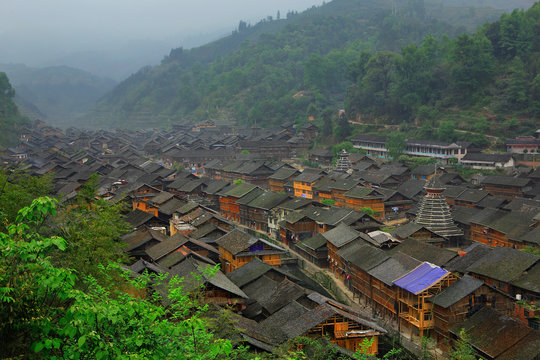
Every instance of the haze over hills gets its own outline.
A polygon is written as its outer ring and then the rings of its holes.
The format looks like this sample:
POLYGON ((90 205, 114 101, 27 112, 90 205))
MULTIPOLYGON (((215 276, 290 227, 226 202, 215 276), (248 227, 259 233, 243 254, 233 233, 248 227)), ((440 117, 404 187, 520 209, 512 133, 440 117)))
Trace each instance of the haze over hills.
POLYGON ((57 126, 65 127, 76 122, 77 118, 93 108, 97 100, 116 85, 115 81, 111 79, 101 78, 85 71, 65 66, 58 66, 42 68, 33 68, 18 64, 0 64, 0 72, 6 73, 16 93, 14 100, 23 115, 27 116, 31 119, 39 118, 57 126))
MULTIPOLYGON (((289 13, 279 19, 270 19, 251 26, 241 23, 234 34, 201 47, 187 50, 180 48, 172 50, 159 66, 144 68, 121 83, 101 101, 87 119, 96 126, 128 126, 132 127, 165 126, 183 119, 199 120, 207 118, 273 126, 285 121, 306 119, 307 108, 311 105, 319 109, 329 106, 342 107, 348 88, 352 82, 345 69, 359 57, 362 50, 399 52, 402 47, 412 43, 420 43, 426 35, 454 37, 466 31, 473 31, 479 24, 497 19, 503 11, 492 8, 454 7, 454 2, 430 3, 419 1, 376 1, 336 0, 299 14, 289 13), (309 78, 327 79, 316 87, 309 78), (317 56, 328 57, 330 67, 323 64, 317 56), (302 90, 309 90, 304 97, 292 96, 302 90), (439 19, 450 19, 449 23, 439 19)), ((474 2, 479 6, 488 2, 474 2)))

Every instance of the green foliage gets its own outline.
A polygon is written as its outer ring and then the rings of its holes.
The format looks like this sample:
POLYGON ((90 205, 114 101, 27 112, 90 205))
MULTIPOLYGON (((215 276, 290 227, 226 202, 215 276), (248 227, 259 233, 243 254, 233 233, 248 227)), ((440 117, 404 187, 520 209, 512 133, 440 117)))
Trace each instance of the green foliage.
POLYGON ((239 153, 244 154, 250 154, 249 150, 243 150, 239 153))
POLYGON ((234 181, 233 184, 236 184, 234 185, 238 184, 242 184, 244 181, 242 179, 238 179, 234 181))
POLYGON ((457 136, 455 131, 455 127, 454 123, 450 121, 446 121, 441 123, 438 130, 438 137, 440 141, 449 142, 454 142, 457 138, 457 136))
POLYGON ((393 132, 387 137, 386 144, 386 149, 387 147, 389 157, 394 161, 397 161, 402 154, 406 147, 407 143, 404 134, 400 132, 393 132))
POLYGON ((433 164, 437 163, 437 160, 433 158, 429 157, 410 157, 406 155, 402 155, 399 157, 399 161, 405 163, 409 168, 413 169, 420 165, 424 165, 433 164))
POLYGON ((302 163, 303 166, 314 168, 318 168, 320 167, 318 163, 307 160, 304 160, 302 163))
POLYGON ((20 209, 31 204, 33 199, 40 196, 45 196, 50 194, 52 190, 52 175, 40 176, 32 176, 19 168, 14 169, 0 169, 0 231, 5 231, 7 225, 14 222, 20 209))
POLYGON ((181 164, 176 162, 172 164, 171 168, 174 170, 182 172, 186 171, 185 167, 181 164))
POLYGON ((468 335, 465 330, 466 329, 461 329, 459 334, 459 338, 453 348, 449 355, 449 360, 477 360, 476 352, 470 343, 470 339, 468 335))
MULTIPOLYGON (((111 263, 125 263, 128 259, 127 255, 120 250, 123 244, 118 242, 119 237, 128 232, 130 227, 122 214, 125 205, 121 203, 116 204, 100 199, 89 201, 82 195, 79 203, 74 206, 67 206, 60 211, 58 217, 54 218, 52 222, 54 230, 67 241, 67 247, 63 253, 54 253, 52 260, 55 265, 76 270, 80 274, 93 277, 101 284, 107 280, 101 269, 111 263)), ((118 272, 115 277, 118 281, 118 272)), ((83 284, 77 283, 78 287, 83 284)))
MULTIPOLYGON (((55 216, 55 201, 49 198, 40 198, 33 201, 30 207, 21 209, 15 223, 9 226, 7 233, 0 233, 0 333, 3 345, 0 349, 0 356, 7 357, 27 358, 36 356, 53 359, 129 359, 134 358, 157 359, 198 359, 235 358, 239 354, 233 349, 230 341, 216 338, 209 329, 209 323, 204 317, 207 307, 198 305, 182 288, 181 279, 164 275, 152 278, 145 276, 133 278, 127 273, 122 283, 107 282, 109 286, 102 286, 92 276, 80 275, 80 279, 86 284, 87 291, 77 290, 75 286, 77 279, 74 271, 54 266, 49 259, 52 251, 65 251, 69 244, 63 239, 58 237, 45 237, 32 229, 34 223, 41 223, 49 216, 55 216), (164 294, 152 291, 152 287, 166 289, 164 294), (165 301, 169 306, 161 305, 165 301)), ((101 268, 106 277, 116 264, 101 268)))
POLYGON ((324 110, 322 114, 323 124, 321 132, 322 132, 322 135, 327 136, 332 136, 333 132, 333 122, 332 124, 333 110, 330 108, 328 108, 324 110))
POLYGON ((335 200, 331 199, 322 199, 320 202, 323 204, 331 206, 335 205, 335 200))

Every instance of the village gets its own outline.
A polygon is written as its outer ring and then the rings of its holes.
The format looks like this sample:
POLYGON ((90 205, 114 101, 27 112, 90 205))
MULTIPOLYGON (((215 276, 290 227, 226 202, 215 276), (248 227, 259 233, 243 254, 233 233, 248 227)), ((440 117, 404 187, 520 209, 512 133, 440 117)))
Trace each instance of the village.
POLYGON ((367 344, 369 354, 379 355, 382 337, 396 337, 414 353, 426 337, 432 341, 431 351, 442 357, 466 331, 470 343, 483 359, 537 359, 540 355, 540 173, 534 158, 515 154, 536 153, 540 146, 539 133, 507 140, 507 154, 487 154, 464 142, 450 143, 409 139, 403 154, 436 159, 436 163, 412 167, 388 160, 385 138, 372 135, 358 135, 350 142, 363 153, 341 151, 334 155, 331 150, 312 146, 320 130, 310 122, 300 126, 285 124, 278 129, 222 125, 209 121, 174 124, 170 130, 60 130, 37 120, 20 135, 19 146, 8 149, 1 159, 3 166, 23 167, 34 176, 53 174, 54 190, 61 202, 69 203, 94 174, 99 175, 97 196, 115 203, 125 202, 130 206, 125 218, 133 230, 119 239, 133 262, 125 266, 132 274, 167 273, 183 276, 186 289, 194 289, 204 283, 204 302, 233 309, 237 316, 235 324, 245 344, 258 351, 269 352, 299 336, 327 339, 348 356, 367 344), (479 171, 467 179, 454 170, 458 166, 479 171), (220 265, 215 275, 209 277, 207 269, 220 265), (496 175, 483 175, 483 170, 496 170, 496 175), (323 277, 334 285, 322 283, 323 277))

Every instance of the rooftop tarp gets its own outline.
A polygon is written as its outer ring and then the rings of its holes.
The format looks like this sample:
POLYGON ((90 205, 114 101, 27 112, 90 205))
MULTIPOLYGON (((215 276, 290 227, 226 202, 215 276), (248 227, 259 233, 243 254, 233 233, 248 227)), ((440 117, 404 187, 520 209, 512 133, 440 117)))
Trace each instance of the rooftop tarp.
POLYGON ((410 292, 416 295, 433 285, 446 276, 449 272, 433 264, 425 262, 405 275, 393 282, 397 286, 410 292))

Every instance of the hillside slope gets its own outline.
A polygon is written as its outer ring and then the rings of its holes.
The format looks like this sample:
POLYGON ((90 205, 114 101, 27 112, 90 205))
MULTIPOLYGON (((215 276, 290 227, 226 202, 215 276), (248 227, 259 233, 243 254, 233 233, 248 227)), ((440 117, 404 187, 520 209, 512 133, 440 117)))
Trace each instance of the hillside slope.
MULTIPOLYGON (((98 106, 87 118, 86 122, 98 126, 123 127, 144 127, 165 126, 184 119, 199 120, 207 118, 245 123, 256 123, 266 126, 274 126, 286 121, 305 119, 308 108, 317 111, 330 105, 342 106, 351 77, 346 68, 361 56, 363 49, 372 52, 378 50, 398 51, 407 44, 420 42, 427 35, 455 37, 467 29, 458 23, 451 25, 437 19, 446 9, 438 5, 426 5, 420 0, 399 1, 335 0, 320 7, 315 7, 300 14, 287 14, 287 19, 264 21, 253 26, 243 25, 232 35, 205 46, 189 50, 173 49, 160 66, 144 68, 120 84, 99 102, 98 106)), ((456 17, 478 24, 499 15, 501 11, 490 9, 477 9, 471 16, 469 8, 452 8, 456 17)))
POLYGON ((13 101, 13 97, 15 96, 15 92, 9 81, 9 80, 5 73, 0 72, 0 148, 11 146, 17 143, 19 131, 21 130, 24 125, 28 124, 28 120, 19 114, 17 107, 13 101))

